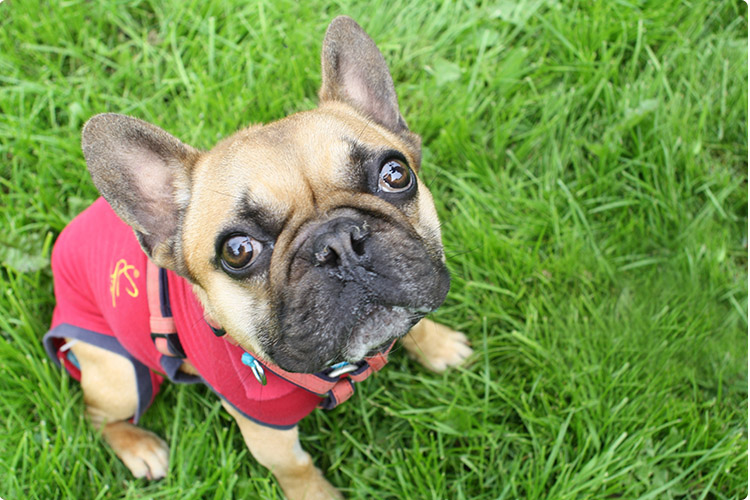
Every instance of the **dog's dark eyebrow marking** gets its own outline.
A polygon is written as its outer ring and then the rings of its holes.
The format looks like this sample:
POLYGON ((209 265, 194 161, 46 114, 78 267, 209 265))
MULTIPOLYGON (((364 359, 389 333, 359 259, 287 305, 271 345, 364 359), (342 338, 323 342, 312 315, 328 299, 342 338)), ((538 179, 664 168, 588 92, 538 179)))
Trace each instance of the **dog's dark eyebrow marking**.
POLYGON ((376 155, 376 152, 368 149, 356 139, 345 137, 342 140, 349 143, 350 147, 349 158, 351 167, 357 174, 352 178, 358 180, 358 184, 354 186, 358 191, 363 192, 368 191, 368 178, 366 165, 372 161, 376 155))
POLYGON ((355 139, 347 138, 343 139, 350 144, 350 152, 349 154, 350 158, 354 164, 362 164, 366 161, 373 156, 373 152, 371 151, 362 144, 355 139))
POLYGON ((270 211, 252 199, 252 198, 247 192, 243 197, 236 211, 238 215, 241 219, 252 221, 255 224, 264 232, 268 235, 275 237, 279 235, 286 224, 288 219, 288 215, 284 216, 280 216, 270 211))

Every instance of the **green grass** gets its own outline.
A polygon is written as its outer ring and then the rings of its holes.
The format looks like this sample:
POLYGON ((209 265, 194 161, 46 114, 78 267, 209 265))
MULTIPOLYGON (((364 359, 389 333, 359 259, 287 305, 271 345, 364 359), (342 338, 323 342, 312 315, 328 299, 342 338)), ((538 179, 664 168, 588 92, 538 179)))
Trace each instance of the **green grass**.
POLYGON ((134 480, 84 421, 80 388, 46 359, 39 340, 49 324, 53 303, 49 255, 53 240, 66 223, 96 197, 78 145, 81 126, 90 115, 112 110, 150 120, 201 149, 250 122, 266 122, 315 105, 320 76, 318 54, 327 22, 343 12, 356 18, 376 41, 390 64, 406 120, 425 142, 423 175, 436 195, 453 282, 447 302, 433 317, 467 333, 477 352, 468 366, 435 377, 396 352, 386 370, 362 384, 351 401, 332 412, 317 412, 301 423, 304 444, 330 480, 352 498, 423 499, 742 499, 748 494, 747 304, 748 11, 744 2, 674 0, 593 2, 528 0, 487 2, 216 1, 92 1, 38 2, 7 0, 0 5, 0 497, 7 499, 98 498, 280 498, 278 486, 245 450, 239 431, 206 388, 168 385, 144 418, 144 425, 165 437, 172 447, 170 476, 156 483, 134 480))

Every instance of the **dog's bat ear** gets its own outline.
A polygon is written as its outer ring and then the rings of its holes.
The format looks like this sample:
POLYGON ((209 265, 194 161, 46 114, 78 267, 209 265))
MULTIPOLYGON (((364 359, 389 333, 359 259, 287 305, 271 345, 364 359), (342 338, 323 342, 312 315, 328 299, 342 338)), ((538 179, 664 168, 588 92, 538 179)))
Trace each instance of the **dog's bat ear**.
POLYGON ((398 133, 406 130, 407 126, 399 111, 397 98, 392 78, 382 55, 370 37, 354 20, 345 16, 336 17, 330 24, 324 39, 321 57, 322 67, 322 84, 319 94, 320 102, 333 101, 345 102, 369 118, 390 130, 398 133))
POLYGON ((145 252, 159 266, 175 269, 175 247, 178 243, 178 227, 181 216, 190 198, 190 171, 200 156, 200 152, 157 127, 143 121, 123 115, 107 113, 94 116, 85 125, 82 134, 82 149, 94 183, 104 197, 123 221, 132 226, 145 252))

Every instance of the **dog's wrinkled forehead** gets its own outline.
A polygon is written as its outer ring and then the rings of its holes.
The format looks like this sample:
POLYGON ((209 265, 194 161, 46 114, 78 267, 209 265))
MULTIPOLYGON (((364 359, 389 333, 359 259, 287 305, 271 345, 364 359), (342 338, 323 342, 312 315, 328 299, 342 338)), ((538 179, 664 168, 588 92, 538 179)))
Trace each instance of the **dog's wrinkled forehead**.
POLYGON ((331 106, 330 110, 299 113, 269 125, 248 128, 219 143, 204 159, 194 174, 193 201, 199 205, 207 220, 224 220, 232 217, 238 208, 246 209, 246 213, 237 215, 258 219, 258 223, 279 224, 295 210, 325 210, 334 204, 337 192, 364 192, 367 174, 362 169, 363 162, 391 150, 402 154, 414 168, 418 167, 418 149, 408 142, 376 125, 331 106))

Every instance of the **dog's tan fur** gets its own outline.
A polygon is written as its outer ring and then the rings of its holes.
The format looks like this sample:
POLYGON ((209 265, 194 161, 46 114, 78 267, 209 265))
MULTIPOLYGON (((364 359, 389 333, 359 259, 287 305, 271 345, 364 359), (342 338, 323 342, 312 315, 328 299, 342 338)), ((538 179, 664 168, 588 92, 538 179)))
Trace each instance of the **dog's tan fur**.
MULTIPOLYGON (((420 138, 408 130, 398 110, 393 85, 381 55, 358 25, 348 18, 338 18, 331 23, 323 48, 323 79, 319 108, 290 116, 268 125, 249 127, 220 142, 210 152, 200 152, 150 124, 118 115, 99 115, 85 126, 83 148, 95 183, 121 218, 135 229, 147 254, 157 265, 172 269, 191 280, 208 316, 220 324, 239 345, 267 358, 256 329, 267 324, 272 314, 272 292, 284 275, 295 241, 311 221, 325 219, 327 212, 343 206, 375 212, 414 230, 432 260, 443 259, 439 223, 429 189, 417 178, 418 197, 398 207, 376 196, 355 191, 347 163, 352 144, 400 151, 416 173, 421 162, 420 138), (285 224, 274 245, 270 263, 266 272, 245 280, 232 279, 212 265, 216 251, 214 239, 206 230, 236 217, 238 199, 249 197, 285 224)), ((122 357, 80 342, 72 346, 81 368, 83 390, 90 420, 136 477, 160 478, 167 473, 167 445, 155 435, 125 422, 136 412, 137 400, 132 366, 122 357)), ((296 428, 284 431, 258 425, 225 404, 239 426, 248 448, 258 461, 272 471, 289 499, 341 498, 339 493, 326 481, 299 444, 296 428)), ((472 352, 464 335, 423 318, 404 339, 403 346, 428 369, 439 371, 461 362, 472 352)))
POLYGON ((87 416, 94 427, 101 432, 105 440, 135 476, 156 479, 166 476, 168 464, 168 445, 155 434, 127 422, 136 412, 138 400, 135 375, 131 362, 123 357, 101 348, 81 342, 71 342, 71 350, 80 361, 81 373, 81 385, 84 395, 87 416))

